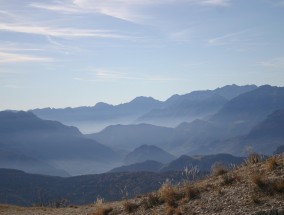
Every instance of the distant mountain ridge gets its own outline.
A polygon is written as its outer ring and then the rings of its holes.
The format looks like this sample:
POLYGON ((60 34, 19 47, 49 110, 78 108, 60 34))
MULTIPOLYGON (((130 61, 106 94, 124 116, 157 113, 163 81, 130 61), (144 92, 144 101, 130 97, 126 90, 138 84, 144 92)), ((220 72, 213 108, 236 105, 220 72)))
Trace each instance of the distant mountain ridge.
MULTIPOLYGON (((227 102, 217 113, 207 119, 197 119, 191 122, 184 122, 173 128, 168 128, 160 126, 154 126, 149 124, 137 125, 127 125, 111 126, 100 132, 86 136, 98 141, 103 142, 110 146, 119 146, 132 150, 136 147, 145 144, 155 145, 178 156, 185 154, 195 155, 198 154, 206 155, 214 153, 229 153, 240 156, 246 154, 245 148, 249 145, 247 136, 246 144, 240 142, 245 141, 243 137, 249 134, 249 132, 257 126, 271 114, 276 111, 284 108, 284 87, 273 87, 265 85, 248 92, 243 93, 227 102)), ((273 135, 280 135, 277 141, 284 141, 281 135, 274 132, 281 130, 274 126, 274 130, 270 132, 271 137, 266 136, 266 142, 271 141, 271 150, 262 150, 261 153, 266 153, 271 154, 279 144, 275 142, 276 136, 273 140, 273 135)), ((258 135, 260 136, 268 132, 263 131, 256 133, 254 139, 258 135)), ((250 142, 257 151, 258 145, 256 142, 250 142)), ((277 122, 277 116, 270 120, 277 122)), ((265 145, 260 140, 259 144, 265 145)))
MULTIPOLYGON (((10 167, 8 161, 11 163, 16 162, 11 155, 20 155, 27 164, 34 165, 36 160, 43 161, 41 167, 47 167, 44 163, 49 165, 66 171, 70 174, 81 174, 94 171, 102 171, 104 165, 117 161, 119 157, 113 150, 93 140, 84 137, 77 128, 66 126, 58 122, 40 119, 30 112, 16 112, 4 111, 0 113, 0 148, 3 158, 6 154, 6 160, 0 163, 0 167, 10 167), (99 163, 101 167, 98 166, 99 163)), ((43 171, 40 167, 37 172, 34 168, 34 173, 41 173, 43 171)), ((22 169, 27 171, 27 166, 22 169)))
POLYGON ((183 155, 176 159, 166 164, 161 163, 156 161, 150 160, 139 163, 138 162, 134 164, 122 166, 113 169, 109 172, 137 172, 141 171, 156 172, 164 172, 179 171, 183 171, 188 168, 196 167, 199 171, 206 172, 210 172, 213 165, 218 163, 230 169, 230 165, 239 165, 245 161, 245 157, 238 157, 228 154, 215 154, 213 155, 197 156, 193 156, 183 155))
POLYGON ((167 163, 175 159, 176 157, 162 149, 156 146, 151 145, 147 145, 145 144, 135 149, 131 152, 129 153, 125 156, 124 163, 127 164, 140 163, 149 160, 157 161, 163 163, 167 163))
POLYGON ((140 96, 127 103, 116 105, 111 105, 106 103, 100 102, 95 105, 96 106, 90 107, 65 108, 61 109, 49 108, 30 110, 35 114, 41 118, 44 119, 60 121, 61 122, 68 125, 73 125, 79 127, 83 132, 88 133, 89 131, 88 127, 93 127, 97 129, 95 130, 100 130, 107 126, 107 125, 125 123, 129 123, 133 121, 138 117, 143 114, 153 109, 161 106, 163 103, 150 97, 144 97, 140 96))
MULTIPOLYGON (((281 147, 284 142, 284 109, 276 111, 271 114, 264 120, 255 126, 246 134, 238 137, 234 139, 231 139, 227 141, 225 140, 223 144, 225 149, 225 145, 229 146, 232 151, 230 152, 238 153, 242 153, 248 148, 252 148, 256 152, 262 154, 273 154, 277 148, 280 151, 277 153, 281 153, 281 147)), ((216 150, 220 150, 222 148, 222 144, 218 149, 216 150)))
POLYGON ((173 129, 164 127, 147 124, 137 124, 133 125, 113 125, 106 128, 100 132, 92 134, 84 135, 88 138, 90 138, 99 142, 103 142, 104 144, 113 148, 126 149, 130 151, 140 146, 145 144, 158 146, 164 146, 172 135, 173 129))
MULTIPOLYGON (((60 122, 41 119, 31 112, 16 111, 6 111, 0 112, 0 152, 3 154, 0 167, 13 168, 17 163, 22 170, 36 173, 58 175, 72 175, 96 173, 101 173, 122 165, 124 159, 127 164, 140 163, 140 168, 147 169, 147 164, 141 164, 145 161, 156 160, 155 167, 159 167, 159 163, 169 163, 173 156, 179 157, 185 154, 190 156, 201 155, 205 156, 210 154, 229 153, 236 156, 244 156, 249 148, 257 152, 270 155, 283 144, 284 138, 283 134, 284 108, 284 87, 275 87, 267 85, 258 87, 254 86, 241 86, 231 85, 213 90, 197 91, 184 95, 175 95, 164 102, 161 102, 149 97, 139 97, 128 103, 116 106, 103 103, 99 103, 95 106, 96 112, 94 119, 99 115, 101 120, 109 119, 118 116, 129 116, 133 113, 139 113, 146 110, 150 113, 157 113, 160 119, 172 119, 176 122, 183 121, 175 127, 166 127, 143 123, 135 124, 118 124, 108 126, 100 132, 84 135, 74 126, 66 126, 60 122), (186 117, 191 115, 198 118, 191 121, 186 117), (144 145, 152 145, 150 149, 142 150, 144 145), (47 169, 46 173, 41 169, 47 169), (23 161, 23 165, 18 164, 23 161), (168 115, 164 115, 167 111, 168 115)), ((86 116, 91 113, 89 108, 81 108, 86 110, 86 116)), ((70 108, 70 114, 75 110, 70 108)))
POLYGON ((20 153, 21 152, 16 152, 11 150, 3 149, 1 147, 1 142, 0 145, 0 168, 4 167, 9 169, 13 169, 22 170, 29 173, 39 174, 46 175, 57 176, 61 176, 65 177, 70 176, 66 171, 58 169, 48 164, 43 161, 25 155, 20 153))
POLYGON ((100 102, 94 106, 90 107, 64 108, 62 109, 51 108, 35 109, 31 111, 39 117, 43 119, 54 120, 59 121, 67 125, 72 125, 77 127, 84 133, 92 133, 97 132, 111 125, 120 124, 140 124, 142 123, 151 124, 169 127, 174 127, 182 122, 186 121, 190 122, 198 118, 208 117, 217 111, 229 100, 243 93, 256 89, 258 87, 254 85, 239 86, 235 85, 228 85, 214 90, 194 91, 184 95, 173 95, 170 98, 163 102, 156 100, 151 97, 138 97, 127 103, 116 105, 112 105, 100 102))
POLYGON ((137 121, 151 124, 167 126, 174 127, 183 122, 189 122, 199 118, 199 119, 208 117, 214 114, 226 103, 231 99, 240 95, 241 94, 248 92, 257 88, 257 86, 253 85, 240 86, 234 85, 228 85, 223 87, 212 90, 194 91, 190 93, 182 95, 174 95, 165 101, 162 108, 153 110, 146 114, 140 117, 137 121), (173 120, 174 124, 171 123, 173 120))

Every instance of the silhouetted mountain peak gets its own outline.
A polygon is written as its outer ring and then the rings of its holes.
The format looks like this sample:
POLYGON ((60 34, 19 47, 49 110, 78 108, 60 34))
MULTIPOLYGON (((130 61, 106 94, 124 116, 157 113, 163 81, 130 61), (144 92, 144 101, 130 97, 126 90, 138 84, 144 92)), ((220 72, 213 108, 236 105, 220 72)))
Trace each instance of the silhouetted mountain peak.
POLYGON ((130 103, 137 103, 152 102, 160 102, 152 97, 139 96, 139 97, 134 98, 130 103))
POLYGON ((100 109, 103 110, 103 109, 112 107, 114 106, 103 102, 101 102, 97 103, 94 107, 95 109, 100 110, 100 109))
POLYGON ((160 152, 162 149, 159 148, 159 147, 151 145, 143 144, 145 145, 142 145, 134 150, 133 152, 139 152, 137 151, 144 153, 146 153, 150 151, 156 152, 160 152))
POLYGON ((235 97, 240 95, 241 94, 251 91, 257 88, 257 86, 255 85, 251 85, 239 86, 235 84, 231 84, 233 85, 227 85, 223 87, 215 89, 214 92, 224 97, 229 100, 235 97))
POLYGON ((125 163, 131 164, 132 163, 139 163, 143 162, 147 160, 154 160, 162 163, 166 163, 170 161, 175 159, 175 156, 174 156, 162 149, 156 146, 143 144, 145 145, 143 145, 138 147, 139 148, 134 149, 134 151, 128 154, 125 158, 125 163))

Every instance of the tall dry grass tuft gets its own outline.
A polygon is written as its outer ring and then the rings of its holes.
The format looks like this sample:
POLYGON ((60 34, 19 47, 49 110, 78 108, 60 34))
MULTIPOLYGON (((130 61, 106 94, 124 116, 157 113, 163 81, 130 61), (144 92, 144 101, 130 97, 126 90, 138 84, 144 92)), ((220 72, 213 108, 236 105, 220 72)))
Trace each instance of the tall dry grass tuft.
POLYGON ((96 211, 95 209, 95 212, 91 215, 107 215, 114 210, 112 209, 114 208, 110 207, 104 206, 104 199, 100 197, 97 197, 95 204, 96 211))
POLYGON ((140 206, 127 200, 123 203, 123 206, 124 210, 128 213, 132 213, 136 211, 138 208, 140 206))
POLYGON ((216 176, 222 175, 228 172, 227 168, 222 164, 220 163, 214 163, 216 164, 212 165, 212 173, 215 177, 216 176))
POLYGON ((178 194, 177 193, 171 182, 167 179, 162 185, 160 189, 159 188, 159 193, 160 195, 162 200, 168 204, 168 206, 176 208, 175 207, 177 206, 176 202, 178 194))
POLYGON ((271 158, 267 160, 267 169, 270 171, 272 171, 278 166, 277 157, 273 156, 271 158))
POLYGON ((261 175, 256 173, 252 175, 252 182, 259 188, 263 189, 267 186, 267 182, 266 184, 264 177, 261 175))
POLYGON ((158 193, 149 193, 147 197, 143 199, 142 204, 142 205, 144 208, 146 210, 150 208, 152 208, 158 205, 160 205, 165 202, 163 201, 162 200, 159 196, 158 193))
POLYGON ((245 162, 247 165, 251 164, 255 164, 260 162, 262 160, 261 156, 257 153, 253 153, 249 154, 245 162))
POLYGON ((189 183, 185 183, 183 188, 184 190, 184 198, 188 201, 189 201, 197 197, 199 194, 200 193, 198 189, 193 185, 189 183))
POLYGON ((282 179, 275 181, 272 185, 273 192, 274 191, 280 193, 284 193, 284 179, 282 179))
POLYGON ((111 207, 100 207, 102 208, 98 208, 92 215, 109 215, 109 212, 110 214, 113 210, 113 208, 111 207))

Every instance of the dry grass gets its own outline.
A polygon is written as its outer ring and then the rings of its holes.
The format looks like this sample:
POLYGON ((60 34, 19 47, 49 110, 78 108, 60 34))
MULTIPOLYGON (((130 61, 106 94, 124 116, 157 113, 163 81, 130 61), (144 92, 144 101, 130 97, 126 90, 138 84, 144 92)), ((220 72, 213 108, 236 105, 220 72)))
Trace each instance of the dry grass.
POLYGON ((253 203, 256 204, 260 204, 261 202, 258 196, 257 195, 253 195, 251 198, 253 203))
POLYGON ((112 207, 99 207, 101 208, 97 208, 96 212, 95 212, 91 215, 107 215, 114 210, 113 209, 112 207))
POLYGON ((259 188, 264 189, 267 185, 263 176, 259 174, 254 174, 252 177, 252 182, 259 188))
POLYGON ((168 179, 161 187, 159 190, 159 194, 160 194, 162 200, 168 204, 168 206, 172 207, 176 207, 177 205, 176 200, 178 195, 174 187, 168 179))
POLYGON ((150 208, 152 208, 158 205, 160 205, 164 203, 157 193, 150 193, 147 197, 143 199, 142 204, 142 205, 144 208, 146 210, 150 208))
POLYGON ((227 173, 228 170, 227 169, 223 164, 217 163, 213 165, 212 168, 212 174, 215 176, 223 175, 223 174, 227 173))
POLYGON ((284 179, 273 180, 271 181, 265 180, 264 176, 258 175, 257 174, 252 177, 252 182, 262 191, 267 194, 269 194, 271 195, 275 193, 283 193, 284 191, 284 179))
POLYGON ((225 174, 227 175, 223 175, 222 177, 222 180, 220 185, 222 186, 226 186, 230 185, 236 180, 235 177, 234 177, 231 175, 225 174))
POLYGON ((127 202, 126 200, 123 204, 124 211, 128 213, 132 213, 136 211, 138 208, 140 206, 135 203, 133 203, 127 200, 127 202))
POLYGON ((274 191, 280 193, 284 193, 284 179, 282 179, 275 181, 272 185, 273 192, 274 191))
POLYGON ((180 208, 177 208, 175 212, 175 215, 182 215, 182 212, 180 208))
POLYGON ((200 191, 193 185, 189 184, 190 183, 185 183, 183 190, 184 188, 184 197, 189 201, 197 197, 198 196, 200 191))
POLYGON ((272 171, 278 166, 277 157, 274 156, 272 157, 271 158, 267 160, 267 169, 270 171, 272 171))
POLYGON ((168 206, 166 209, 166 214, 169 215, 174 215, 175 210, 172 206, 168 206))
POLYGON ((248 165, 251 164, 255 164, 260 162, 262 160, 260 155, 256 153, 253 153, 249 154, 249 155, 246 161, 244 162, 248 165))

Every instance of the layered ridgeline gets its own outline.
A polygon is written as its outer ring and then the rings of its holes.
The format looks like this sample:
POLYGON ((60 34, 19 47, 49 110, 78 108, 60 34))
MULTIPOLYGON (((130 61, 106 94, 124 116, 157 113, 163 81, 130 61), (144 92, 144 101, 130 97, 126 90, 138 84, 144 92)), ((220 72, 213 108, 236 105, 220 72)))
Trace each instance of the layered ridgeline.
POLYGON ((119 125, 107 127, 103 131, 88 135, 86 137, 102 142, 111 147, 115 147, 128 152, 141 145, 146 144, 157 146, 177 156, 184 154, 195 155, 199 154, 202 155, 220 153, 230 153, 234 155, 241 156, 246 155, 249 148, 257 152, 265 154, 271 154, 278 146, 283 145, 284 140, 282 131, 284 121, 282 114, 284 107, 284 87, 261 86, 249 92, 241 94, 227 102, 217 113, 207 119, 197 119, 189 123, 185 122, 174 128, 155 126, 149 124, 129 125, 119 125))
MULTIPOLYGON (((30 112, 11 112, 5 111, 0 113, 0 139, 1 167, 10 168, 17 168, 28 172, 63 176, 105 172, 123 165, 133 164, 151 160, 164 164, 170 162, 173 156, 178 157, 182 155, 205 155, 227 153, 237 156, 244 156, 251 150, 264 154, 272 154, 284 141, 283 133, 284 87, 272 87, 267 85, 259 87, 249 86, 242 87, 228 86, 211 91, 195 92, 182 96, 174 96, 163 103, 164 108, 155 108, 163 112, 166 108, 166 104, 177 108, 176 104, 192 104, 186 107, 184 114, 192 113, 194 101, 212 101, 211 98, 223 97, 228 100, 213 115, 209 116, 208 103, 196 102, 196 109, 207 113, 204 119, 196 119, 191 122, 183 122, 175 127, 166 127, 148 124, 111 125, 99 132, 87 135, 83 135, 76 127, 66 126, 56 121, 42 120, 30 112), (144 146, 142 145, 151 145, 150 149, 144 146)), ((157 102, 150 98, 144 98, 140 97, 132 102, 132 107, 142 111, 153 106, 159 106, 162 102, 157 102), (153 101, 144 105, 145 101, 153 101)), ((105 117, 109 117, 108 106, 104 108, 105 104, 101 104, 101 110, 105 110, 105 117)), ((128 104, 122 104, 123 110, 127 116, 127 107, 134 113, 128 104)), ((179 108, 172 109, 179 112, 179 108)), ((183 117, 185 121, 189 118, 183 117)), ((114 109, 119 108, 113 105, 114 109)))
POLYGON ((119 158, 117 154, 111 149, 93 140, 88 139, 82 135, 78 129, 74 127, 66 126, 58 122, 40 119, 30 112, 18 112, 4 111, 0 113, 0 147, 1 159, 0 167, 5 168, 13 168, 23 170, 28 172, 52 175, 74 175, 90 173, 96 173, 103 172, 116 165, 119 158))
POLYGON ((212 168, 215 165, 221 164, 229 168, 233 166, 241 164, 245 161, 245 157, 239 157, 233 156, 229 154, 214 154, 216 155, 194 156, 183 155, 176 159, 169 162, 160 162, 156 159, 146 160, 142 162, 138 162, 133 164, 126 165, 112 169, 110 172, 139 172, 143 171, 150 172, 173 172, 178 171, 183 172, 187 168, 195 168, 202 172, 210 172, 212 168))
POLYGON ((112 105, 104 103, 99 103, 91 107, 65 108, 61 109, 49 108, 30 110, 42 119, 54 120, 59 121, 67 125, 72 125, 77 127, 84 133, 90 133, 99 131, 110 125, 121 124, 145 123, 150 124, 170 127, 174 127, 183 122, 189 122, 198 118, 205 118, 217 112, 226 102, 239 95, 248 92, 257 88, 255 85, 239 86, 235 85, 231 85, 213 90, 197 91, 182 95, 175 95, 163 102, 154 99, 150 97, 138 97, 128 103, 116 105, 112 105))
POLYGON ((90 133, 96 131, 101 130, 105 127, 114 124, 127 124, 133 122, 135 119, 153 109, 160 107, 163 103, 150 97, 138 97, 128 103, 121 104, 117 105, 112 105, 102 102, 98 103, 94 106, 90 107, 82 106, 84 107, 58 109, 54 108, 35 109, 31 111, 38 116, 43 119, 54 120, 61 122, 67 125, 72 125, 78 127, 82 132, 86 133, 90 133))

